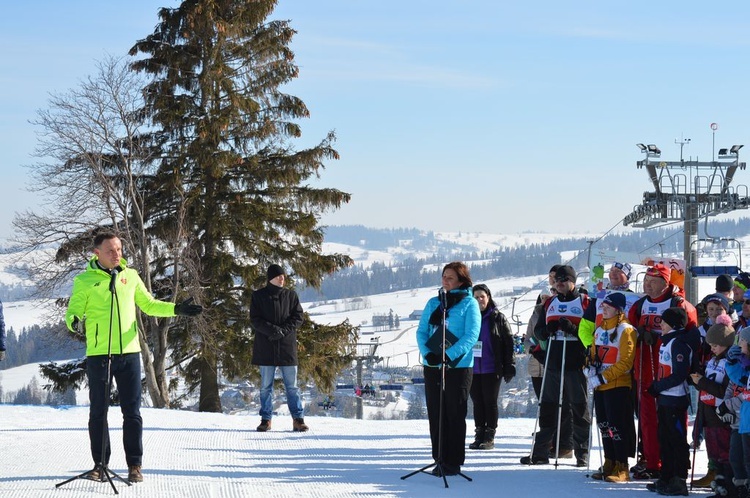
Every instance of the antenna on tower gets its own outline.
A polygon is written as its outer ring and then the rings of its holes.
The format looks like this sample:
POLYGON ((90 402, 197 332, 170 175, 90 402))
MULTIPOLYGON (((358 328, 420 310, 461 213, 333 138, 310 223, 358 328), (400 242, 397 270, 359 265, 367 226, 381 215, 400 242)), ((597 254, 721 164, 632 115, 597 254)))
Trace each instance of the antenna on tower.
POLYGON ((685 139, 682 133, 681 132, 681 137, 679 140, 675 138, 675 144, 681 145, 680 146, 680 162, 684 162, 683 154, 683 150, 685 146, 690 144, 691 140, 690 138, 685 139))

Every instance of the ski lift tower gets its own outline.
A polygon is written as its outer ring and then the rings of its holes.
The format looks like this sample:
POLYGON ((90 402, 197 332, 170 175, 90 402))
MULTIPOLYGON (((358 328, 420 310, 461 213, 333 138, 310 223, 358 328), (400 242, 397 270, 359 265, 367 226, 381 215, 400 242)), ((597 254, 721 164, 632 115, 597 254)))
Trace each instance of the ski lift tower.
MULTIPOLYGON (((637 144, 645 159, 636 162, 637 169, 645 169, 654 187, 654 192, 644 192, 642 204, 635 206, 633 212, 625 217, 623 221, 624 225, 647 228, 657 225, 682 221, 684 225, 684 258, 688 267, 685 277, 686 300, 694 303, 698 297, 696 276, 689 267, 690 261, 697 261, 697 254, 692 254, 698 231, 699 219, 750 207, 750 199, 747 185, 730 186, 738 168, 743 171, 747 164, 739 161, 739 151, 744 145, 733 145, 730 149, 720 148, 718 154, 709 163, 682 159, 682 147, 691 140, 676 142, 681 145, 681 157, 679 161, 661 161, 661 149, 653 144, 645 145, 641 143, 637 144)), ((719 126, 712 123, 711 127, 714 132, 719 126)))
MULTIPOLYGON (((380 344, 379 337, 370 338, 370 342, 356 344, 356 354, 355 358, 356 362, 356 383, 355 388, 363 385, 363 378, 362 373, 364 364, 371 369, 375 363, 382 361, 382 358, 376 356, 376 351, 380 344)), ((359 420, 363 420, 363 404, 362 395, 357 398, 357 414, 356 418, 359 420)))

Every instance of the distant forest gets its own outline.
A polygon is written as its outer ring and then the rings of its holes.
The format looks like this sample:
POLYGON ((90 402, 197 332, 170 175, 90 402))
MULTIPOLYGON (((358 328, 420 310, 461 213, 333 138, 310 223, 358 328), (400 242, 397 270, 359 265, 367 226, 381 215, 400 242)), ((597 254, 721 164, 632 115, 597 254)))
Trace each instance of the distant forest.
POLYGON ((65 328, 63 322, 53 326, 49 325, 43 326, 34 325, 23 329, 18 334, 12 327, 7 330, 6 346, 7 350, 5 361, 0 362, 0 370, 11 368, 29 363, 44 362, 83 357, 85 353, 85 344, 75 339, 65 328))
MULTIPOLYGON (((414 229, 374 229, 361 226, 331 226, 326 229, 325 242, 351 245, 381 251, 407 243, 409 248, 421 252, 432 252, 431 256, 419 259, 408 257, 390 264, 376 263, 369 267, 358 265, 338 272, 323 279, 320 291, 310 288, 298 289, 301 301, 314 301, 355 297, 437 285, 442 265, 451 260, 472 261, 486 261, 481 264, 473 264, 471 268, 472 278, 477 281, 503 277, 516 277, 545 274, 551 266, 561 261, 561 253, 569 251, 586 251, 591 237, 562 239, 542 244, 533 244, 487 252, 477 252, 473 246, 436 239, 433 232, 414 229), (434 264, 437 268, 425 269, 434 264)), ((683 254, 683 234, 679 224, 673 227, 634 231, 626 234, 610 234, 596 242, 596 248, 600 249, 639 253, 643 252, 671 254, 683 254)), ((710 222, 711 237, 739 238, 750 234, 750 223, 745 219, 710 222)), ((703 223, 699 227, 699 238, 705 238, 703 223)))

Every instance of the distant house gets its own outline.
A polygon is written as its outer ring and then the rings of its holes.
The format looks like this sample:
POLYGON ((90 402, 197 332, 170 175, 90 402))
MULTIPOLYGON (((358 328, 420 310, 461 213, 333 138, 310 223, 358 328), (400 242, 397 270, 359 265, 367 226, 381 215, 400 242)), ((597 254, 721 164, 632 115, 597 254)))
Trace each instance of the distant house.
POLYGON ((418 309, 413 311, 407 316, 411 320, 420 320, 423 313, 423 309, 418 309))

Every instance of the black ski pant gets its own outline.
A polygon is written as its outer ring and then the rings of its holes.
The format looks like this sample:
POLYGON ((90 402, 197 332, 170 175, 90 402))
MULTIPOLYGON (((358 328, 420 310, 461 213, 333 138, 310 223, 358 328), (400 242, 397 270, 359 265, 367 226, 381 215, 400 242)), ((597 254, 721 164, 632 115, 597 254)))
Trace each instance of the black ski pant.
POLYGON ((588 408, 587 380, 581 369, 566 370, 562 378, 563 389, 562 398, 562 407, 559 406, 560 394, 561 371, 549 368, 545 372, 545 376, 539 413, 539 429, 535 436, 533 458, 547 458, 555 441, 558 422, 558 415, 560 411, 560 449, 572 448, 578 457, 588 452, 588 444, 591 421, 591 417, 588 408), (569 424, 572 424, 572 434, 568 434, 569 424))
MULTIPOLYGON (((472 381, 472 368, 445 368, 445 390, 443 394, 442 463, 457 466, 464 465, 465 455, 466 423, 470 385, 472 381)), ((426 406, 428 415, 432 448, 432 457, 436 462, 440 458, 439 419, 440 421, 441 368, 425 367, 424 368, 426 406)))
POLYGON ((473 405, 473 413, 474 423, 476 428, 483 428, 496 429, 499 415, 498 404, 498 399, 501 380, 498 374, 492 373, 486 374, 473 374, 471 384, 470 393, 473 405))
POLYGON ((661 465, 661 479, 666 481, 676 476, 687 480, 688 471, 690 464, 690 452, 687 440, 687 429, 686 425, 687 415, 687 406, 657 405, 658 426, 657 430, 660 449, 661 465))
POLYGON ((594 402, 599 430, 601 434, 603 450, 605 458, 622 463, 628 463, 628 456, 633 456, 635 452, 635 433, 631 392, 631 387, 618 387, 610 389, 594 391, 594 402))
MULTIPOLYGON (((122 435, 127 465, 141 465, 143 452, 142 435, 142 419, 140 414, 141 392, 141 376, 140 353, 129 353, 120 355, 112 355, 110 374, 110 382, 113 377, 116 382, 123 419, 123 428, 122 435)), ((104 430, 104 423, 109 401, 106 391, 107 379, 107 356, 88 356, 87 361, 87 373, 89 385, 89 395, 90 405, 88 426, 91 452, 95 465, 101 462, 103 437, 106 438, 106 446, 104 463, 108 464, 111 452, 108 430, 104 430)))

